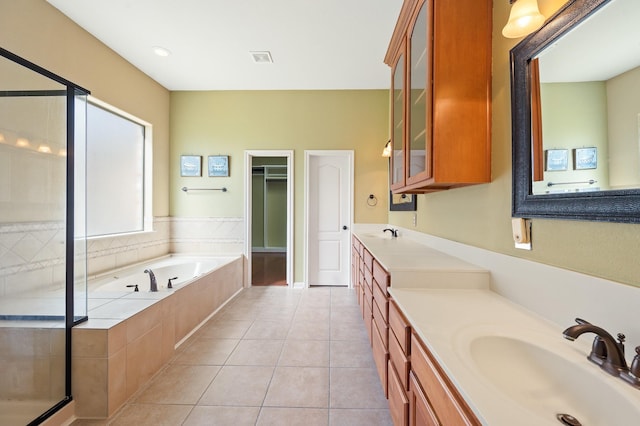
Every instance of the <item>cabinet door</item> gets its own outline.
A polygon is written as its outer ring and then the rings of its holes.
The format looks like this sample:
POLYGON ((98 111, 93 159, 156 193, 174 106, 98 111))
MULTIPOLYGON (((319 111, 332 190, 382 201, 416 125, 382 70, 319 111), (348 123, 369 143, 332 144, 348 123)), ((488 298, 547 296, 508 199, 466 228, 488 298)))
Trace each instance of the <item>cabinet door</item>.
POLYGON ((395 61, 392 72, 391 103, 391 122, 392 126, 391 139, 392 152, 391 150, 390 168, 391 190, 405 186, 405 141, 405 83, 405 61, 406 57, 404 53, 405 49, 405 43, 402 43, 399 56, 395 61))
POLYGON ((441 426, 429 402, 416 379, 412 372, 410 375, 409 409, 409 426, 441 426))
POLYGON ((432 8, 433 0, 421 0, 421 4, 412 18, 413 23, 408 32, 409 36, 407 50, 407 76, 408 88, 407 98, 408 102, 407 113, 408 119, 407 152, 406 159, 407 185, 426 180, 432 177, 432 133, 431 129, 432 84, 431 67, 432 50, 431 41, 432 15, 432 8))

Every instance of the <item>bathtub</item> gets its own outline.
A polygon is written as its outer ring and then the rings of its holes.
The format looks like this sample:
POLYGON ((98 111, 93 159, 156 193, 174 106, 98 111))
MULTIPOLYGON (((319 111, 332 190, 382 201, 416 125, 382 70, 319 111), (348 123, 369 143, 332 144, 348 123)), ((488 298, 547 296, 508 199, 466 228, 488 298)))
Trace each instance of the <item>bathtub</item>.
POLYGON ((106 418, 113 414, 136 392, 144 386, 174 356, 176 349, 227 303, 243 290, 244 278, 244 259, 243 255, 218 257, 189 256, 180 254, 167 256, 110 271, 91 278, 88 285, 89 319, 73 328, 72 373, 76 416, 80 418, 106 418), (158 292, 149 292, 149 276, 143 272, 150 268, 157 278, 158 292), (166 288, 168 278, 173 278, 173 289, 166 288), (139 293, 126 285, 139 286, 139 293))
POLYGON ((156 278, 158 291, 172 291, 190 283, 199 277, 215 270, 239 258, 239 256, 231 257, 201 257, 193 256, 174 255, 160 258, 104 273, 88 281, 88 290, 90 294, 96 292, 133 292, 137 285, 139 292, 150 291, 150 277, 144 271, 148 269, 152 270, 156 278), (172 289, 167 287, 168 279, 172 279, 172 289))

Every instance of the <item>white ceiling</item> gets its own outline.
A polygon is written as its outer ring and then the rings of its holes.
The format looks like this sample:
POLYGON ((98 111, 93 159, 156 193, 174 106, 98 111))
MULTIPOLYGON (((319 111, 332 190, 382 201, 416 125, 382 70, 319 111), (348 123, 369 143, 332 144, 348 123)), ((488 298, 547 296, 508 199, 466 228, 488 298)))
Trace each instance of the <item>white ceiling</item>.
POLYGON ((574 29, 544 50, 540 56, 540 82, 564 82, 605 81, 633 68, 640 66, 640 26, 637 21, 640 16, 640 0, 616 0, 603 7, 574 29))
POLYGON ((403 0, 46 0, 52 5, 131 63, 169 90, 257 90, 376 89, 389 88, 390 71, 383 61, 403 0), (255 64, 248 51, 271 51, 274 64, 255 64), (167 57, 159 57, 153 53, 153 46, 162 46, 173 53, 167 57))

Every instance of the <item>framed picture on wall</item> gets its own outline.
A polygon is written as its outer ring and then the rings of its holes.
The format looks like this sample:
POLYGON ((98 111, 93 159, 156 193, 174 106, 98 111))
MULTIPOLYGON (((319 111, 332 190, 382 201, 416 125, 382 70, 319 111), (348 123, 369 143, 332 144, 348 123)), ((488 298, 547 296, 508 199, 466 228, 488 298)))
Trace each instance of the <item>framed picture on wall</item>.
POLYGON ((213 156, 208 156, 208 177, 229 177, 229 155, 215 155, 213 156))
POLYGON ((567 170, 568 166, 568 149, 550 149, 546 150, 546 154, 545 158, 546 162, 546 171, 563 171, 567 170))
POLYGON ((578 148, 574 149, 574 166, 576 170, 595 169, 597 168, 597 147, 588 147, 586 148, 578 148))
POLYGON ((202 160, 202 156, 194 155, 182 155, 180 158, 180 168, 181 176, 186 177, 200 177, 202 174, 201 168, 202 160))

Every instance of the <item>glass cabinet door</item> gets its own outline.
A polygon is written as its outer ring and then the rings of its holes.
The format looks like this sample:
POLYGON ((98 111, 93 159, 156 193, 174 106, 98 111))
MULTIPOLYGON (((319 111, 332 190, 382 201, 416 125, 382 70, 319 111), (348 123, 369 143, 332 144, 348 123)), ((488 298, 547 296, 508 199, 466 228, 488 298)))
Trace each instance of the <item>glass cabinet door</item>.
MULTIPOLYGON (((391 93, 392 119, 392 135, 391 174, 391 188, 394 189, 405 185, 405 176, 404 141, 404 103, 405 105, 404 92, 405 54, 400 54, 393 69, 392 88, 391 93)), ((405 51, 402 47, 400 51, 405 51)))
POLYGON ((431 80, 430 69, 431 49, 428 43, 428 23, 431 15, 430 10, 431 0, 425 0, 420 8, 410 35, 408 54, 409 68, 408 72, 409 92, 408 155, 408 172, 407 185, 419 180, 429 179, 432 175, 431 134, 431 80))

